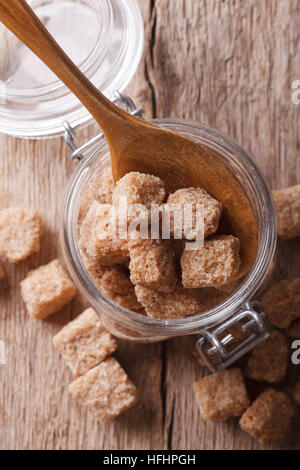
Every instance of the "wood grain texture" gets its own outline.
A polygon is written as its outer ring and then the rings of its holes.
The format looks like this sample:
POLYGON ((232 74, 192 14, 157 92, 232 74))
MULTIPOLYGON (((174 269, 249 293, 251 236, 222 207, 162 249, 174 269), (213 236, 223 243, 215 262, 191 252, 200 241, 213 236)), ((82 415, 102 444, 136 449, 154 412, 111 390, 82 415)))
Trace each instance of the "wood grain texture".
MULTIPOLYGON (((102 426, 82 408, 71 401, 67 388, 73 378, 51 344, 52 336, 68 321, 82 311, 85 303, 79 296, 65 309, 44 322, 37 322, 27 316, 19 294, 19 284, 29 270, 49 261, 58 255, 58 236, 61 195, 75 164, 70 162, 68 151, 61 139, 35 142, 1 136, 0 157, 0 207, 22 204, 38 209, 43 216, 45 231, 41 252, 16 266, 5 263, 9 286, 0 296, 0 339, 7 343, 7 364, 0 367, 0 449, 224 449, 300 448, 300 434, 296 416, 290 435, 282 443, 262 446, 240 431, 235 421, 216 425, 201 420, 192 391, 192 383, 206 373, 193 357, 193 338, 182 338, 147 346, 122 343, 118 357, 138 387, 141 400, 138 406, 108 425, 102 426)), ((292 81, 300 78, 300 1, 291 0, 139 0, 146 26, 146 40, 144 57, 128 91, 138 104, 144 106, 146 116, 187 118, 215 127, 240 143, 251 155, 272 188, 300 183, 299 134, 300 107, 291 103, 292 81)), ((300 240, 280 243, 276 278, 300 276, 300 240)), ((80 138, 85 139, 96 132, 93 127, 80 133, 80 138)), ((251 397, 259 391, 251 387, 251 397)))

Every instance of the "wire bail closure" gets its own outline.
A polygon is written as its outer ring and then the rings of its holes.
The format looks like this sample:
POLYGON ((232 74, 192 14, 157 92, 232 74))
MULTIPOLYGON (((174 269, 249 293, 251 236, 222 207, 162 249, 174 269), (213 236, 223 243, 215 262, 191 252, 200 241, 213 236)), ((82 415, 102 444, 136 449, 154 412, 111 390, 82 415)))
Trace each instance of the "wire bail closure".
MULTIPOLYGON (((71 159, 80 161, 84 159, 88 155, 94 153, 97 149, 99 143, 105 136, 102 132, 90 140, 86 143, 79 147, 75 144, 76 138, 76 130, 72 127, 68 121, 64 121, 64 126, 65 132, 64 137, 65 141, 71 150, 72 152, 71 159)), ((134 116, 142 118, 143 116, 143 108, 137 108, 133 100, 128 96, 124 95, 117 91, 115 91, 112 99, 113 103, 125 110, 129 112, 134 116)))
POLYGON ((196 344, 196 348, 198 353, 205 364, 213 373, 227 368, 256 346, 265 340, 270 334, 272 329, 267 319, 265 314, 262 310, 259 302, 249 302, 245 304, 245 309, 235 315, 228 320, 217 327, 213 330, 205 330, 200 337, 196 344), (227 348, 236 338, 230 330, 233 326, 243 322, 240 326, 241 332, 246 333, 251 331, 251 335, 231 350, 227 348), (219 338, 222 334, 222 339, 219 338))

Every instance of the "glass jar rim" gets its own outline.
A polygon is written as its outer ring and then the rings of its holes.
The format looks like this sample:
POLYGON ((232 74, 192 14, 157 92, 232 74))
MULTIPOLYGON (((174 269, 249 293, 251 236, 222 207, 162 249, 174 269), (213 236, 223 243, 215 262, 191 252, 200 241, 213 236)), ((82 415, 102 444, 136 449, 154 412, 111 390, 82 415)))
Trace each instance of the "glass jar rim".
POLYGON ((89 161, 107 144, 104 138, 96 150, 83 162, 83 166, 76 169, 65 195, 62 229, 60 238, 64 255, 73 278, 76 279, 78 285, 82 286, 92 303, 95 299, 113 309, 113 314, 108 310, 104 312, 113 319, 122 321, 123 326, 133 327, 138 331, 142 331, 146 328, 154 335, 172 335, 193 334, 218 324, 228 319, 244 305, 259 289, 265 280, 273 261, 276 249, 277 241, 275 212, 271 194, 264 180, 256 166, 241 147, 221 133, 207 126, 190 121, 178 119, 160 119, 150 121, 178 132, 189 132, 193 131, 200 137, 215 146, 219 151, 226 150, 239 160, 240 165, 247 174, 251 175, 252 187, 260 204, 261 217, 259 229, 260 237, 256 259, 250 271, 242 281, 238 289, 222 303, 204 313, 179 319, 156 319, 144 316, 127 310, 117 304, 103 294, 91 281, 84 269, 76 249, 69 219, 72 212, 74 190, 78 181, 88 167, 89 161))
MULTIPOLYGON (((96 65, 100 63, 107 49, 111 33, 112 19, 112 9, 110 1, 104 0, 106 9, 105 18, 105 31, 101 30, 98 41, 90 52, 88 56, 77 65, 85 75, 89 78, 91 77, 90 71, 94 69, 96 65), (102 47, 99 47, 100 43, 102 47)), ((70 92, 66 86, 60 80, 55 77, 54 80, 45 85, 41 85, 34 88, 23 89, 10 87, 5 87, 5 98, 14 101, 18 99, 34 99, 41 98, 50 94, 59 92, 59 96, 70 92)), ((39 0, 31 0, 32 9, 39 0)), ((102 2, 101 7, 105 6, 102 2)), ((100 9, 100 3, 98 7, 100 9)))
MULTIPOLYGON (((111 100, 116 90, 122 92, 128 85, 136 71, 143 52, 144 40, 144 26, 141 11, 136 0, 103 0, 75 0, 86 8, 87 20, 95 22, 101 27, 96 29, 96 35, 98 39, 102 29, 101 22, 105 22, 104 27, 106 31, 110 30, 110 34, 105 35, 104 41, 98 41, 90 59, 89 80, 111 100), (103 10, 109 12, 106 19, 101 15, 94 15, 92 10, 95 3, 108 6, 103 10), (106 40, 107 45, 103 47, 106 40)), ((30 81, 27 88, 15 89, 15 84, 4 85, 0 86, 0 132, 17 137, 36 139, 45 139, 65 135, 65 122, 68 122, 73 129, 82 128, 93 122, 93 118, 88 111, 72 93, 63 85, 55 81, 50 83, 32 88, 30 81), (12 91, 16 96, 11 96, 12 91)), ((46 7, 56 5, 50 0, 34 0, 37 4, 37 8, 45 3, 46 7)), ((71 14, 74 0, 65 1, 71 14)), ((52 15, 55 19, 55 15, 51 9, 52 15)), ((79 42, 80 36, 75 36, 79 42)), ((70 22, 74 19, 70 15, 70 22)), ((86 51, 90 51, 89 47, 86 51)))

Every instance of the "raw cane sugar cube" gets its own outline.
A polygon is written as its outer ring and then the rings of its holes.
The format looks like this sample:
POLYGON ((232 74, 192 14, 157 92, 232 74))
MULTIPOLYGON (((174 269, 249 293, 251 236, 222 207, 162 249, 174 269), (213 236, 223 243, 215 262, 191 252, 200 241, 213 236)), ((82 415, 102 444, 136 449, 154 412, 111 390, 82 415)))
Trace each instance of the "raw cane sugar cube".
POLYGON ((115 418, 135 404, 137 400, 137 393, 136 388, 130 380, 125 372, 114 358, 110 357, 70 384, 69 389, 74 398, 80 402, 92 412, 94 416, 103 422, 107 422, 115 418))
POLYGON ((91 206, 95 200, 100 203, 105 204, 112 204, 112 195, 114 184, 111 167, 107 167, 107 168, 96 171, 87 183, 80 202, 80 207, 78 216, 78 220, 79 224, 83 221, 87 214, 91 206))
POLYGON ((112 172, 112 168, 110 166, 106 168, 101 172, 99 180, 99 184, 95 194, 95 198, 99 203, 104 204, 112 204, 112 197, 114 186, 115 186, 112 172))
POLYGON ((98 259, 92 258, 86 255, 86 248, 89 241, 91 237, 91 231, 93 228, 96 220, 98 208, 99 204, 94 201, 80 227, 79 232, 79 248, 82 261, 84 266, 88 273, 96 284, 99 285, 99 284, 104 273, 105 273, 106 267, 101 264, 98 259))
POLYGON ((239 255, 240 243, 238 239, 231 235, 229 236, 220 236, 205 242, 203 247, 198 250, 189 250, 185 249, 181 258, 182 276, 183 285, 187 288, 195 288, 221 286, 230 282, 235 277, 239 270, 240 264, 240 259, 239 255))
POLYGON ((179 189, 168 197, 165 209, 170 216, 170 225, 171 233, 174 237, 175 233, 177 238, 188 238, 190 240, 195 239, 197 235, 197 205, 201 206, 203 210, 199 212, 199 216, 204 220, 199 220, 199 224, 204 223, 204 237, 214 234, 217 231, 222 211, 222 204, 213 198, 202 188, 185 188, 183 189, 179 189), (189 224, 189 236, 186 237, 183 221, 184 219, 184 211, 190 212, 192 217, 189 224), (177 210, 181 215, 180 219, 182 228, 180 232, 176 229, 176 225, 174 222, 174 217, 176 214, 177 210))
POLYGON ((240 369, 229 369, 206 376, 194 384, 194 391, 201 415, 204 420, 211 421, 223 421, 232 417, 241 416, 245 411, 249 405, 249 401, 242 374, 240 369))
POLYGON ((298 339, 300 339, 300 319, 293 321, 287 329, 285 330, 287 334, 293 338, 298 339))
POLYGON ((130 261, 129 267, 130 271, 130 277, 133 284, 153 288, 165 293, 169 293, 175 290, 178 278, 174 261, 175 255, 168 240, 162 240, 140 239, 133 240, 129 243, 130 261))
POLYGON ((122 199, 126 198, 126 203, 128 208, 128 212, 127 214, 129 222, 135 219, 140 214, 137 208, 132 208, 133 205, 143 205, 147 210, 151 210, 151 205, 155 204, 159 206, 163 203, 166 193, 163 181, 159 178, 152 175, 135 172, 132 172, 127 174, 117 182, 113 192, 113 205, 117 207, 123 202, 122 199))
POLYGON ((27 309, 29 313, 37 319, 41 320, 58 311, 72 300, 76 293, 76 289, 58 260, 55 260, 50 263, 28 273, 27 277, 21 282, 21 293, 27 309))
POLYGON ((89 258, 83 253, 81 253, 82 262, 85 269, 92 279, 92 280, 98 287, 101 285, 101 281, 103 276, 108 268, 106 266, 102 266, 97 260, 89 258))
POLYGON ((144 306, 148 316, 153 318, 164 319, 181 318, 198 314, 202 312, 203 308, 197 297, 196 292, 184 288, 180 285, 178 285, 174 292, 166 294, 153 289, 147 288, 143 286, 136 286, 135 290, 138 301, 144 306))
POLYGON ((5 276, 3 267, 2 266, 1 264, 0 266, 0 279, 1 281, 4 277, 5 276))
POLYGON ((273 191, 273 196, 274 198, 277 216, 277 228, 278 236, 283 239, 290 239, 295 237, 300 236, 300 185, 298 185, 275 191, 273 191))
POLYGON ((300 278, 293 278, 295 279, 283 280, 273 285, 263 296, 261 301, 263 309, 267 315, 270 322, 276 327, 282 329, 288 328, 292 322, 300 317, 300 278))
POLYGON ((300 405, 300 380, 298 380, 295 385, 293 391, 293 401, 298 405, 300 405))
POLYGON ((114 267, 107 269, 100 282, 100 287, 104 294, 118 304, 124 308, 131 311, 138 313, 142 313, 143 309, 143 305, 140 304, 137 298, 135 291, 134 286, 130 280, 129 276, 126 272, 124 268, 120 266, 114 266, 114 267))
POLYGON ((1 211, 0 212, 0 256, 6 256, 10 262, 16 263, 27 258, 40 250, 40 239, 42 235, 42 223, 41 218, 37 212, 29 209, 18 207, 12 207, 1 211))
POLYGON ((294 410, 288 397, 285 393, 276 391, 270 387, 258 397, 246 411, 240 420, 241 429, 249 434, 260 442, 264 444, 270 441, 280 439, 284 437, 289 427, 291 419, 294 413, 294 410))
MULTIPOLYGON (((123 239, 118 236, 117 227, 114 223, 114 215, 115 213, 111 205, 94 203, 91 209, 95 210, 94 222, 88 232, 89 240, 86 240, 87 242, 85 250, 88 257, 98 260, 99 263, 106 266, 111 266, 115 264, 127 263, 129 256, 128 243, 128 239, 123 239), (97 204, 96 209, 95 204, 97 204)), ((81 239, 81 246, 83 245, 83 241, 81 239)))
POLYGON ((249 355, 246 366, 246 372, 247 376, 256 381, 265 381, 270 383, 279 382, 285 375, 287 367, 288 355, 288 344, 284 335, 278 331, 274 331, 268 338, 253 349, 249 355))
POLYGON ((89 308, 74 320, 68 323, 53 339, 53 343, 55 347, 59 351, 74 375, 81 376, 104 360, 110 355, 114 353, 117 348, 117 341, 104 327, 99 317, 93 309, 89 308))

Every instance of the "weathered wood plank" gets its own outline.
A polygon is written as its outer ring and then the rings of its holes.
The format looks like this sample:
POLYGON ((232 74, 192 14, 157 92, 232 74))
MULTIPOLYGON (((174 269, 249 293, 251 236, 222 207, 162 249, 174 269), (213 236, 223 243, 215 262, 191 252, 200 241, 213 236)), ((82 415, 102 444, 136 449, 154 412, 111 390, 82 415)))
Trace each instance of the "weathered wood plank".
MULTIPOLYGON (((166 343, 150 345, 121 344, 118 357, 138 386, 141 400, 137 407, 107 426, 102 426, 82 408, 71 401, 67 389, 72 377, 50 343, 54 333, 84 308, 85 302, 79 298, 61 312, 45 322, 39 323, 28 317, 19 296, 19 283, 29 270, 58 256, 59 213, 61 206, 61 192, 66 185, 74 165, 68 160, 69 153, 61 139, 33 142, 0 136, 0 208, 20 204, 37 208, 43 216, 46 229, 41 252, 18 266, 5 265, 10 286, 0 297, 0 340, 6 340, 8 365, 0 367, 0 448, 45 449, 157 449, 253 449, 262 447, 240 431, 234 423, 213 425, 202 422, 194 400, 192 385, 204 372, 192 356, 192 338, 179 338, 166 343)), ((213 126, 235 139, 250 152, 272 188, 299 183, 299 135, 298 128, 300 107, 291 103, 291 82, 299 78, 300 3, 296 0, 197 0, 139 0, 146 26, 145 54, 138 71, 127 92, 142 106, 147 116, 188 118, 213 126)), ((281 244, 277 276, 300 276, 300 243, 296 240, 281 244)), ((299 428, 296 423, 290 436, 281 446, 300 449, 299 428)), ((82 140, 94 134, 96 128, 80 132, 82 140)))

